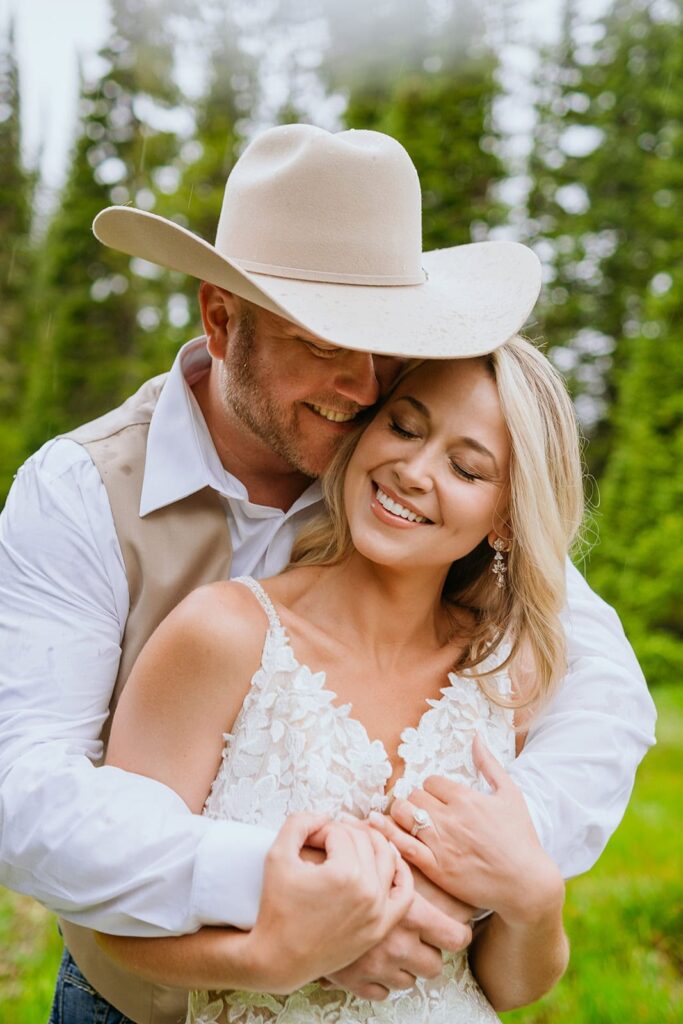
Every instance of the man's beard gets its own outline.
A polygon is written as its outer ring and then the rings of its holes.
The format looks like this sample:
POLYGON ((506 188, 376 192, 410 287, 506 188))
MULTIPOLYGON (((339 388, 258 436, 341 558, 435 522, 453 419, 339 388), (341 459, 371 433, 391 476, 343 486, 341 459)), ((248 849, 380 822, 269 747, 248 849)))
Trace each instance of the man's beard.
POLYGON ((246 428, 275 454, 283 459, 295 470, 311 478, 317 477, 324 467, 312 467, 306 455, 295 442, 299 427, 294 406, 287 412, 272 399, 260 381, 254 359, 255 343, 255 318, 249 309, 242 312, 235 335, 231 341, 221 380, 222 397, 226 404, 246 428))

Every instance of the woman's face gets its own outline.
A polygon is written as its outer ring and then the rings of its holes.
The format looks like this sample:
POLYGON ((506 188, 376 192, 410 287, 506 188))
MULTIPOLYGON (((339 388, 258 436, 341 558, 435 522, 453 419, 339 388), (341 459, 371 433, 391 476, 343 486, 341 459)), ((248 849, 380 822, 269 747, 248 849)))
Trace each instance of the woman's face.
POLYGON ((360 553, 379 564, 410 568, 447 567, 474 549, 491 531, 503 532, 509 472, 510 444, 495 382, 481 358, 426 363, 407 375, 364 433, 348 465, 344 491, 345 505, 354 545, 360 553))

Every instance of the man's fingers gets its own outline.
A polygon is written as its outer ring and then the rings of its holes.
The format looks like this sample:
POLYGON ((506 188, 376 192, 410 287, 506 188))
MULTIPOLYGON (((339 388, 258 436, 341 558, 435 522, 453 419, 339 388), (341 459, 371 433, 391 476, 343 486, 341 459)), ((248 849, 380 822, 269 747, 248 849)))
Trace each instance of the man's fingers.
POLYGON ((473 761, 475 766, 494 791, 498 790, 508 782, 509 777, 500 763, 487 748, 480 734, 476 734, 472 746, 473 761))
POLYGON ((362 830, 352 827, 341 825, 345 830, 355 849, 360 877, 374 883, 379 881, 379 874, 375 851, 368 829, 362 830))
POLYGON ((327 816, 322 814, 298 813, 288 817, 279 832, 276 841, 277 846, 293 857, 298 855, 303 846, 307 845, 310 838, 324 826, 329 820, 327 816))
POLYGON ((331 821, 325 831, 324 842, 324 847, 326 854, 325 866, 334 865, 343 860, 349 863, 358 863, 358 850, 354 834, 355 830, 350 829, 339 823, 331 821))

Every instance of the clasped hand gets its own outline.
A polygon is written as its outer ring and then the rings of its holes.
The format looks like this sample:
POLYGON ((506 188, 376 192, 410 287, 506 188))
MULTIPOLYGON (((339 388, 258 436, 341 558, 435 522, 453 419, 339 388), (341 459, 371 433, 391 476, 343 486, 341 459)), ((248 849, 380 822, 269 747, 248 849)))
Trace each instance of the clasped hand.
MULTIPOLYGON (((416 976, 436 977, 442 970, 441 947, 456 951, 467 945, 472 935, 469 928, 427 900, 438 890, 417 872, 417 890, 412 871, 391 843, 373 829, 305 814, 291 816, 282 828, 266 860, 261 907, 256 924, 247 939, 257 962, 253 987, 273 992, 287 993, 316 978, 329 979, 328 986, 343 987, 363 998, 384 999, 390 989, 413 987, 416 976), (314 846, 322 852, 302 857, 302 850, 314 846)), ((465 918, 472 910, 465 907, 460 915, 465 918)))

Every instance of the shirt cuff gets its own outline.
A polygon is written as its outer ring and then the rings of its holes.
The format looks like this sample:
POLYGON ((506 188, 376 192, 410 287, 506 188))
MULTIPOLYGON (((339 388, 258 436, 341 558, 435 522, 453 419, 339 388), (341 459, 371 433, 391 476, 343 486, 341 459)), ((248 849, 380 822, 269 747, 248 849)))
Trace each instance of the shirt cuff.
POLYGON ((192 916, 198 925, 229 925, 246 930, 254 926, 259 910, 265 858, 277 835, 274 831, 248 824, 212 820, 197 850, 192 892, 192 916))

